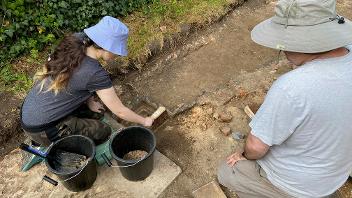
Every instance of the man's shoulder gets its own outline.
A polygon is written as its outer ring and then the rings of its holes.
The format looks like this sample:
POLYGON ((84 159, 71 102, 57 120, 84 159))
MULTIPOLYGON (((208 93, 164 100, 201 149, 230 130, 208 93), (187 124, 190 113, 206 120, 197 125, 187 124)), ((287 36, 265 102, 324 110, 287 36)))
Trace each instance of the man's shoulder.
POLYGON ((287 73, 279 77, 275 83, 276 85, 282 87, 280 88, 287 89, 296 88, 300 86, 304 86, 310 82, 313 77, 314 79, 315 73, 308 68, 302 67, 303 68, 298 68, 287 73))

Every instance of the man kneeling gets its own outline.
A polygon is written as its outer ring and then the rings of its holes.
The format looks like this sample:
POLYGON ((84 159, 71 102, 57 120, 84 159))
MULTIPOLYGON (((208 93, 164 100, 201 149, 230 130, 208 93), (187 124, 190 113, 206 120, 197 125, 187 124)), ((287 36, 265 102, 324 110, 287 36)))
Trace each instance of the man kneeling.
POLYGON ((300 67, 280 77, 270 89, 262 105, 254 117, 250 124, 252 130, 249 134, 243 151, 232 154, 220 167, 218 171, 218 179, 221 184, 236 192, 241 197, 332 197, 338 188, 342 186, 347 179, 352 165, 352 126, 350 122, 352 118, 352 45, 352 22, 337 15, 335 10, 336 2, 332 0, 281 0, 276 5, 275 16, 257 25, 252 32, 252 39, 258 44, 283 51, 290 62, 300 67))

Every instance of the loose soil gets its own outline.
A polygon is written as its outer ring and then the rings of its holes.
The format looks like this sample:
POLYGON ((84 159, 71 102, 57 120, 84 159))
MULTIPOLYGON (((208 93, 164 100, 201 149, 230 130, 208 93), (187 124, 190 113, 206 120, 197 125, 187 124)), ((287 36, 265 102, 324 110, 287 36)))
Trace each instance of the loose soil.
POLYGON ((57 151, 53 157, 55 160, 52 161, 53 167, 53 169, 57 170, 59 172, 64 173, 73 172, 80 169, 85 165, 87 164, 88 160, 86 156, 74 153, 67 152, 60 150, 58 151, 57 151))
POLYGON ((133 150, 135 151, 131 151, 124 155, 123 159, 126 160, 139 160, 145 157, 148 153, 148 152, 141 150, 133 150))
MULTIPOLYGON (((224 127, 229 127, 232 132, 240 132, 247 135, 250 130, 248 124, 250 120, 242 109, 248 104, 254 112, 258 109, 273 81, 286 72, 292 70, 292 66, 282 59, 278 61, 276 52, 256 45, 250 39, 250 31, 256 24, 272 15, 274 7, 274 1, 248 0, 245 4, 228 15, 224 20, 201 33, 194 34, 184 46, 188 46, 186 54, 181 48, 172 53, 162 56, 154 61, 143 71, 124 76, 114 81, 116 87, 118 87, 123 101, 128 105, 133 106, 132 100, 137 96, 141 98, 146 97, 157 104, 165 104, 175 115, 155 131, 157 142, 157 149, 181 167, 182 172, 163 193, 160 197, 164 198, 173 197, 191 197, 192 191, 208 183, 216 178, 218 164, 235 150, 240 148, 245 144, 243 140, 235 140, 230 136, 226 136, 219 130, 224 127), (232 117, 224 120, 220 115, 224 112, 232 117)), ((3 171, 0 175, 0 195, 4 197, 22 197, 26 195, 34 197, 43 197, 49 194, 53 187, 41 184, 40 177, 45 171, 45 167, 24 173, 18 171, 20 167, 18 162, 19 150, 14 150, 0 162, 3 171), (23 182, 31 180, 31 185, 24 187, 23 182)), ((348 18, 352 18, 352 2, 347 0, 339 0, 338 9, 340 13, 348 18)), ((352 188, 350 180, 340 190, 345 197, 352 198, 352 188)), ((2 114, 10 111, 8 100, 1 100, 1 104, 7 111, 0 110, 2 114)), ((237 196, 223 188, 228 198, 237 196)), ((18 128, 10 127, 12 131, 18 133, 18 128)), ((6 119, 1 116, 1 125, 6 119)), ((100 195, 93 194, 91 196, 100 197, 100 195)), ((72 196, 79 197, 80 193, 72 196)), ((6 95, 5 99, 12 98, 6 95)), ((12 148, 17 144, 13 143, 12 148)))

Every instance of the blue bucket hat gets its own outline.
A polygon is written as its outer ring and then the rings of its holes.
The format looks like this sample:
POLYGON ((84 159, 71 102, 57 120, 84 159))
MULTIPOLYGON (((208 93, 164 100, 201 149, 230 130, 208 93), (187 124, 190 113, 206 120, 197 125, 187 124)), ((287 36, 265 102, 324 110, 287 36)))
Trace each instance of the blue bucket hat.
POLYGON ((94 41, 97 45, 105 50, 118 55, 123 56, 127 56, 127 47, 128 29, 126 25, 121 22, 117 19, 110 16, 105 16, 95 25, 91 27, 84 29, 84 31, 89 38, 94 41))

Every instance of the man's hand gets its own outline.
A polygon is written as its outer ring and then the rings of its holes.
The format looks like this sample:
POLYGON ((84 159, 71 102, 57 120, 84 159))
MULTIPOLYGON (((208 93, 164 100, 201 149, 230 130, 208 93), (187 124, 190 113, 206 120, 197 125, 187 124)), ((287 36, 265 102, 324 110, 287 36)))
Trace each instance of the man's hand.
POLYGON ((235 165, 238 161, 243 160, 248 160, 241 154, 244 152, 236 152, 234 153, 227 158, 227 164, 231 166, 231 167, 235 165))
POLYGON ((94 96, 90 97, 87 101, 87 105, 91 111, 99 113, 104 113, 105 109, 103 105, 104 104, 102 104, 98 101, 95 100, 94 96))

